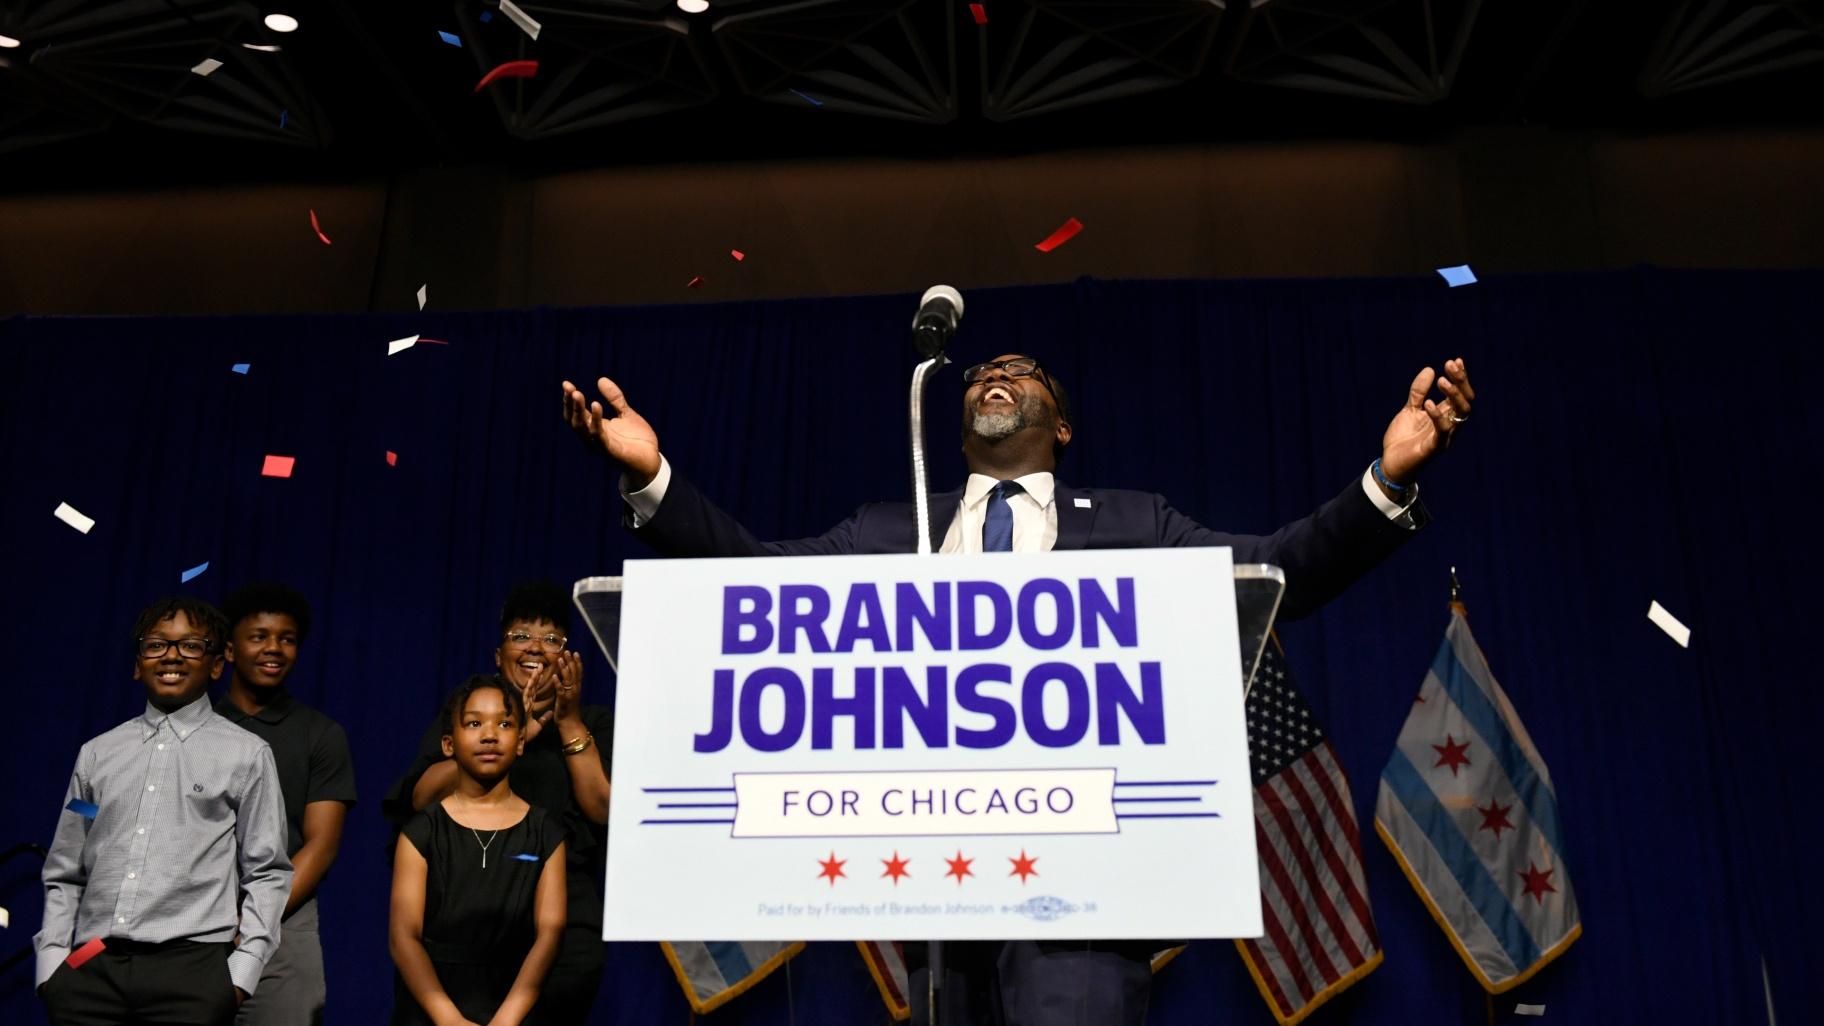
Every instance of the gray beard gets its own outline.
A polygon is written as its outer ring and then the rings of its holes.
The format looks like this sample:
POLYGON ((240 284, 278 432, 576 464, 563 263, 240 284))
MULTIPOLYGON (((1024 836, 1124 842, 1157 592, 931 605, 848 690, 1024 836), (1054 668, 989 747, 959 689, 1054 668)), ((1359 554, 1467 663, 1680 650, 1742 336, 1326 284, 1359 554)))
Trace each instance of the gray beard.
POLYGON ((1021 399, 1012 413, 990 413, 976 412, 968 420, 968 432, 990 443, 998 443, 1029 427, 1045 424, 1047 420, 1047 412, 1041 399, 1035 395, 1027 395, 1021 399))
POLYGON ((987 414, 979 412, 972 418, 971 433, 990 442, 999 442, 1011 436, 1026 426, 1024 417, 1021 412, 987 414))

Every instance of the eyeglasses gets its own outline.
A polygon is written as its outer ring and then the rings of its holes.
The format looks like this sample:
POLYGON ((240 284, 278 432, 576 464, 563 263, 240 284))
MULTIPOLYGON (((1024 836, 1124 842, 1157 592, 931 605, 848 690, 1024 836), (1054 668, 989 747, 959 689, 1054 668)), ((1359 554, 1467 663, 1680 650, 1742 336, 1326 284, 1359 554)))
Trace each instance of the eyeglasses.
MULTIPOLYGON (((1003 370, 1008 376, 1016 378, 1033 376, 1041 371, 1037 359, 1026 357, 1007 360, 985 362, 968 367, 963 373, 963 380, 966 385, 974 384, 986 376, 992 370, 1003 370)), ((1044 383, 1044 377, 1040 374, 1040 381, 1044 383)))
POLYGON ((182 657, 192 659, 201 658, 211 650, 211 641, 206 638, 184 638, 174 642, 168 639, 155 637, 143 637, 138 640, 138 651, 142 658, 162 658, 174 644, 182 657))
POLYGON ((560 634, 552 633, 541 635, 536 635, 523 631, 512 631, 505 634, 505 640, 513 645, 521 647, 530 647, 532 642, 537 641, 545 647, 562 650, 567 643, 567 637, 560 634))
POLYGON ((1046 390, 1056 399, 1057 393, 1050 383, 1048 374, 1043 371, 1036 359, 1029 356, 1001 361, 990 361, 971 366, 963 372, 963 380, 966 387, 974 385, 984 378, 992 371, 998 369, 1004 371, 1009 377, 1016 378, 1035 377, 1046 390))

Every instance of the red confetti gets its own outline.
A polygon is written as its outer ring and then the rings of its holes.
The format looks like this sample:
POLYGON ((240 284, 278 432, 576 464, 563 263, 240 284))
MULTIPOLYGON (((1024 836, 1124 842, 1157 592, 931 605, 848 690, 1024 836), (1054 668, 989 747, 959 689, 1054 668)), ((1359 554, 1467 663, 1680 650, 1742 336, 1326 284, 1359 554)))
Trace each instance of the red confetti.
POLYGON ((393 451, 390 450, 385 452, 386 461, 389 466, 397 466, 397 454, 393 451))
POLYGON ((274 455, 268 454, 264 458, 261 474, 268 477, 287 478, 291 476, 295 463, 295 457, 274 455))
POLYGON ((313 208, 309 212, 311 225, 319 239, 326 245, 332 245, 332 242, 321 229, 318 217, 313 208))
POLYGON ((442 340, 421 337, 417 340, 421 344, 428 344, 449 345, 449 342, 442 340))
POLYGON ((537 60, 517 60, 502 63, 484 75, 473 90, 478 93, 495 81, 502 78, 516 78, 527 79, 535 77, 540 67, 537 60))
POLYGON ((103 938, 98 937, 90 940, 67 956, 66 963, 72 970, 77 969, 105 949, 103 938))
POLYGON ((686 288, 696 288, 700 287, 705 283, 705 279, 701 276, 694 276, 687 284, 686 288))
POLYGON ((987 13, 985 9, 985 5, 981 3, 972 3, 968 6, 976 24, 981 25, 987 24, 987 13))
POLYGON ((743 261, 746 255, 741 251, 737 249, 731 249, 730 254, 737 261, 743 261))
POLYGON ((1079 233, 1084 227, 1082 223, 1074 217, 1069 217, 1060 227, 1044 240, 1034 247, 1041 252, 1048 253, 1059 247, 1079 233))

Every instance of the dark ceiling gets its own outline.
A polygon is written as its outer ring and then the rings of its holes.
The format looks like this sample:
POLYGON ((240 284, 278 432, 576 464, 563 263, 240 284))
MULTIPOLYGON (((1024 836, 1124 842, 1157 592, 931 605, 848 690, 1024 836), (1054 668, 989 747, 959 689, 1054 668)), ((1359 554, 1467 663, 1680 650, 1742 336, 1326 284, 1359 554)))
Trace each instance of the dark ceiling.
POLYGON ((519 7, 540 26, 537 40, 490 0, 0 0, 0 33, 23 44, 0 52, 0 180, 7 191, 364 178, 423 167, 484 165, 525 173, 629 163, 804 157, 1012 154, 1070 147, 1343 137, 1423 141, 1475 126, 1529 124, 1626 132, 1768 124, 1816 124, 1824 91, 1824 0, 1568 0, 1553 5, 1510 0, 1102 0, 712 0, 706 13, 684 14, 673 0, 524 0, 519 7), (490 68, 535 59, 537 74, 475 88, 490 68), (280 10, 298 17, 297 32, 270 32, 261 19, 280 10), (191 70, 207 59, 221 64, 206 77, 191 70))

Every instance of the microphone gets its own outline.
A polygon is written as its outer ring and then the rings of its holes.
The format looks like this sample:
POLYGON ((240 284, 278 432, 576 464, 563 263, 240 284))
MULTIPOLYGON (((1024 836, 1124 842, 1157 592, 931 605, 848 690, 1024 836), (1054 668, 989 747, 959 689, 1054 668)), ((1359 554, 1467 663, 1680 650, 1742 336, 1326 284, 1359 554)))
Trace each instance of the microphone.
POLYGON ((927 359, 939 356, 943 352, 957 328, 964 309, 963 299, 957 290, 947 285, 934 285, 923 294, 912 327, 912 341, 919 354, 927 359))

